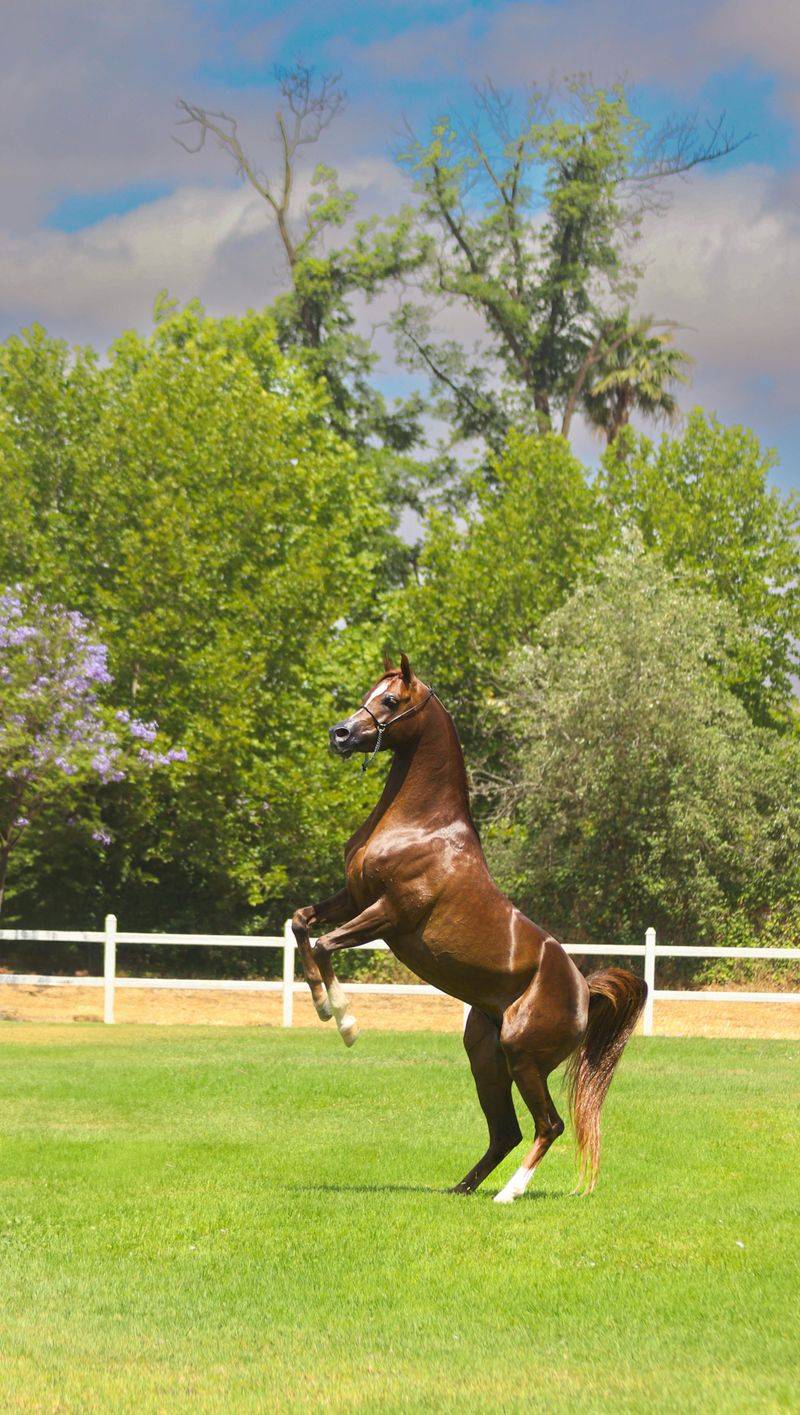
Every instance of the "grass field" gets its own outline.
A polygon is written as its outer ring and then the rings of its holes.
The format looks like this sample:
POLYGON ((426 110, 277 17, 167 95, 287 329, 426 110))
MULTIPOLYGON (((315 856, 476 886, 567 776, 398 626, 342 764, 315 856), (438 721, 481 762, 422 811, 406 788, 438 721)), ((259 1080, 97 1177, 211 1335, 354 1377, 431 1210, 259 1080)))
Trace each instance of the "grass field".
POLYGON ((0 1032, 0 1407, 4 1411, 600 1411, 796 1411, 800 1402, 800 1178, 798 1120, 800 1043, 634 1040, 605 1106, 604 1173, 591 1199, 570 1198, 573 1167, 568 1135, 549 1154, 529 1195, 505 1209, 490 1198, 516 1164, 512 1155, 478 1195, 465 1199, 444 1193, 484 1147, 483 1123, 457 1036, 368 1032, 350 1054, 331 1031, 7 1025, 0 1032))

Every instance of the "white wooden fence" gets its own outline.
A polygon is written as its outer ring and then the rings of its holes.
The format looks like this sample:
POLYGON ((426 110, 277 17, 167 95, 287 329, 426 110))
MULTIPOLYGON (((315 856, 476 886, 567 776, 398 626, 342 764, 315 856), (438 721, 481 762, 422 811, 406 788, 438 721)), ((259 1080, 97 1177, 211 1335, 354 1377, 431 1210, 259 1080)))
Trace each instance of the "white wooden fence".
MULTIPOLYGON (((305 991, 306 984, 295 980, 295 939, 288 919, 282 936, 199 935, 133 932, 118 932, 116 915, 108 914, 103 931, 65 931, 0 929, 0 942, 9 941, 103 943, 103 976, 71 976, 0 973, 0 985, 103 987, 104 996, 103 1021, 113 1023, 116 988, 281 992, 283 1027, 292 1027, 294 994, 305 991), (154 946, 200 946, 222 948, 259 948, 283 950, 282 979, 271 981, 118 977, 116 967, 117 947, 131 944, 154 946)), ((654 1001, 665 999, 712 1002, 800 1003, 800 992, 714 991, 660 989, 655 987, 657 959, 682 957, 783 960, 800 960, 800 949, 668 946, 657 944, 655 928, 648 928, 642 945, 632 945, 623 950, 613 945, 565 945, 571 954, 643 958, 648 997, 643 1016, 644 1035, 653 1035, 654 1001)), ((431 985, 346 982, 347 992, 389 995, 445 995, 431 985)), ((388 945, 382 939, 358 945, 359 949, 388 950, 388 945)))

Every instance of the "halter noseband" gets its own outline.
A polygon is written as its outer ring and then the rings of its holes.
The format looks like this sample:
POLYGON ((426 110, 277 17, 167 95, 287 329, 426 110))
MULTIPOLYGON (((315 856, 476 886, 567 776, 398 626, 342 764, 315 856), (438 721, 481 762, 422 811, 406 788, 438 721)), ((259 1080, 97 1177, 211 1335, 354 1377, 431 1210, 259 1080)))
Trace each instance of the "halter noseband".
POLYGON ((380 721, 366 704, 362 704, 361 710, 367 712, 374 722, 377 733, 375 745, 369 756, 365 758, 362 764, 362 773, 366 771, 377 753, 381 749, 383 737, 388 728, 403 719, 421 712, 434 695, 433 689, 429 688, 427 696, 423 702, 412 706, 401 713, 385 722, 380 721))

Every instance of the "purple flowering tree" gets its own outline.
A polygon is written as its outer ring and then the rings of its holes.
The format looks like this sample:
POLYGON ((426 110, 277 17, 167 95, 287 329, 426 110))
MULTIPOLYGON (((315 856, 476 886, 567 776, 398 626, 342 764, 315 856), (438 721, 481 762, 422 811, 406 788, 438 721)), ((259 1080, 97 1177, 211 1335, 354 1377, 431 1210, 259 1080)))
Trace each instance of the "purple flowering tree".
POLYGON ((0 591, 0 908, 1 912, 12 851, 39 816, 63 811, 64 821, 80 816, 98 847, 108 846, 112 839, 102 820, 100 788, 120 782, 130 775, 187 760, 184 748, 162 748, 156 723, 139 721, 124 710, 113 712, 103 701, 103 691, 112 683, 105 646, 94 639, 87 621, 79 613, 47 604, 42 596, 18 586, 0 591))

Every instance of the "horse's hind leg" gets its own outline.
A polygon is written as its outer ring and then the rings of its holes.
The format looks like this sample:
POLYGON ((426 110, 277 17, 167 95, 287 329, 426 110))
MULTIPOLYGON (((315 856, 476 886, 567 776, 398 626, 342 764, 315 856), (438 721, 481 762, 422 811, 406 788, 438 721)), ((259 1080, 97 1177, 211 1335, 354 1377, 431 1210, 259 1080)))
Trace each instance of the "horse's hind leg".
POLYGON ((534 1119, 535 1141, 519 1168, 495 1198, 496 1203, 509 1203, 524 1193, 533 1173, 554 1140, 563 1133, 564 1124, 556 1109, 548 1088, 548 1076, 578 1045, 586 1029, 586 997, 582 978, 556 942, 546 939, 538 972, 526 991, 506 1010, 499 1037, 513 1079, 534 1119))
POLYGON ((528 1108, 533 1115, 535 1126, 535 1142, 524 1158, 522 1164, 500 1192, 495 1197, 495 1203, 509 1203, 524 1193, 537 1166, 553 1142, 564 1131, 564 1124, 554 1105, 547 1086, 547 1074, 534 1057, 516 1057, 512 1064, 513 1077, 528 1108))
POLYGON ((464 1042, 482 1109, 486 1118, 489 1132, 489 1145, 483 1156, 451 1192, 465 1194, 472 1193, 521 1140, 522 1136, 512 1099, 512 1081, 506 1057, 501 1047, 499 1027, 484 1013, 473 1007, 469 1013, 464 1033, 464 1042))

